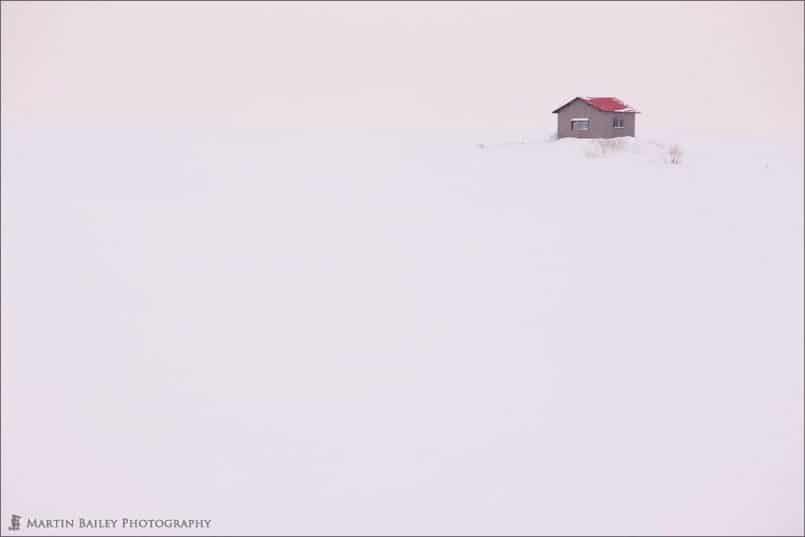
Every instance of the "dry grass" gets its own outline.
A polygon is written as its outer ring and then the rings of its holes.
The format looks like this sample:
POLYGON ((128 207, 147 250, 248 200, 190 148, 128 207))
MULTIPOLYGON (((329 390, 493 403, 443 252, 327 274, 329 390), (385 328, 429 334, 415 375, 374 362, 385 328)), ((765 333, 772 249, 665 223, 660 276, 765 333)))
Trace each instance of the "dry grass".
POLYGON ((604 158, 608 156, 623 152, 628 150, 637 153, 644 153, 645 156, 673 165, 679 165, 682 163, 684 152, 679 144, 668 144, 653 140, 648 140, 648 145, 632 142, 624 138, 615 138, 611 139, 590 139, 584 149, 584 153, 587 158, 604 158))
POLYGON ((613 139, 599 139, 591 140, 585 151, 585 155, 589 158, 601 158, 613 153, 620 152, 625 148, 625 143, 623 139, 619 138, 613 139))

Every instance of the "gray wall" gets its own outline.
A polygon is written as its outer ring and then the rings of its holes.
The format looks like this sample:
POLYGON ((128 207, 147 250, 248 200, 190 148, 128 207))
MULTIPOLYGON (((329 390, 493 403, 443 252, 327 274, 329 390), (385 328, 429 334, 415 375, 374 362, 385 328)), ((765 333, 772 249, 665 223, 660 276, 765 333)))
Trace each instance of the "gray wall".
POLYGON ((576 99, 557 113, 557 138, 569 137, 584 138, 609 138, 625 136, 635 136, 635 113, 626 113, 604 112, 593 107, 580 99, 576 99), (590 131, 570 131, 570 122, 571 118, 590 118, 590 131), (612 120, 617 117, 623 118, 624 122, 624 128, 615 128, 612 120))

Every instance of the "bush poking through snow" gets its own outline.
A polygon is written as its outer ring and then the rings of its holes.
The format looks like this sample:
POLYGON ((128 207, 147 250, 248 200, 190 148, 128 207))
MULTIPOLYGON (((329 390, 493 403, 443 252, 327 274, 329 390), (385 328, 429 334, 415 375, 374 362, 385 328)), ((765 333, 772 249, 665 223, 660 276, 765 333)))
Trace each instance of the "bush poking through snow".
POLYGON ((670 146, 668 153, 668 163, 676 165, 681 163, 682 155, 683 155, 681 147, 677 143, 670 146))

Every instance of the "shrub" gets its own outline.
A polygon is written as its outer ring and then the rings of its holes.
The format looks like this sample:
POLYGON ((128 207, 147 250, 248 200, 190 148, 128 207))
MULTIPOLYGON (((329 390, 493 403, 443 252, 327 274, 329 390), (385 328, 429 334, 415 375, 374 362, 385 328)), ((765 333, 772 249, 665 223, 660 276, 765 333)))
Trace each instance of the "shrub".
POLYGON ((681 147, 677 144, 674 144, 669 147, 668 152, 668 162, 675 165, 680 164, 683 154, 681 147))

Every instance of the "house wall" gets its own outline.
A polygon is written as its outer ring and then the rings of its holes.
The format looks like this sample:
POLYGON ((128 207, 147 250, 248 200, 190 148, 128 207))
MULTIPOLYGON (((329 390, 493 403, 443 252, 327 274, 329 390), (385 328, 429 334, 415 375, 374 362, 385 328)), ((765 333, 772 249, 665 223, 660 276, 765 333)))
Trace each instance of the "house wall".
POLYGON ((569 137, 584 138, 609 138, 625 136, 635 136, 635 113, 620 113, 600 111, 582 100, 577 99, 557 112, 557 138, 569 137), (570 131, 570 121, 574 118, 590 118, 590 131, 570 131), (617 117, 623 117, 624 123, 624 128, 615 128, 612 120, 617 117))

